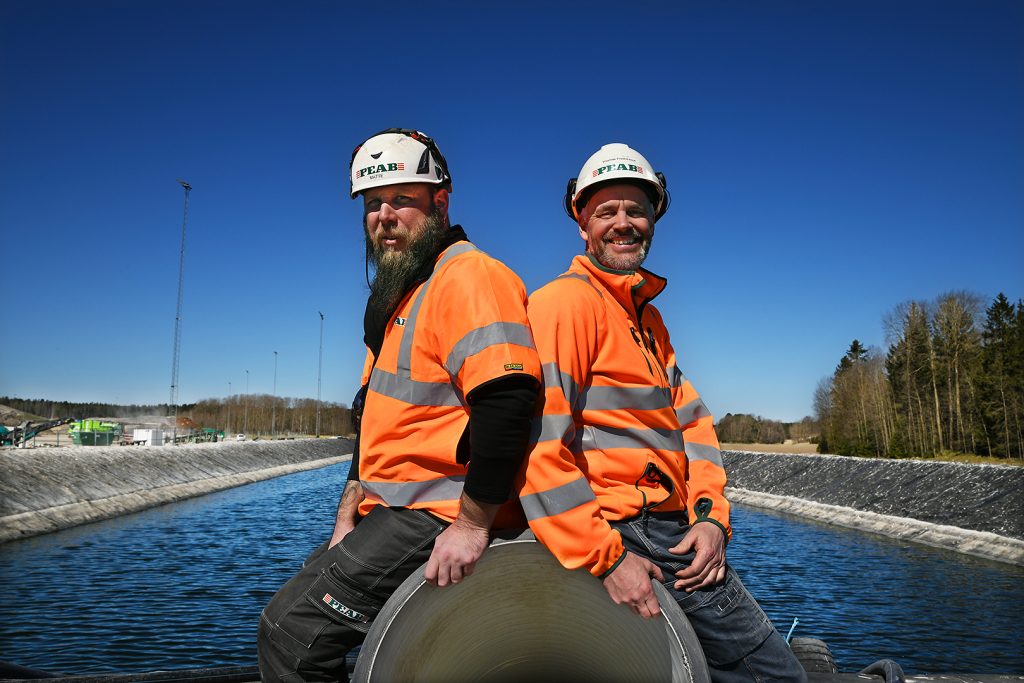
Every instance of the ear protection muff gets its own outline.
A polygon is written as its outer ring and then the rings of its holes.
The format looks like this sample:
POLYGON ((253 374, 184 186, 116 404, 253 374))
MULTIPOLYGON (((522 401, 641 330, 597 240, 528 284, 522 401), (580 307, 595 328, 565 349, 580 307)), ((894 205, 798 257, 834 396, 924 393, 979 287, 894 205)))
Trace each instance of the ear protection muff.
POLYGON ((571 177, 568 181, 565 195, 563 199, 563 208, 571 220, 578 220, 574 204, 577 182, 577 177, 571 177))
POLYGON ((660 207, 656 209, 655 221, 659 220, 667 211, 671 203, 671 196, 667 188, 667 179, 663 172, 656 172, 655 175, 661 185, 664 197, 660 207))

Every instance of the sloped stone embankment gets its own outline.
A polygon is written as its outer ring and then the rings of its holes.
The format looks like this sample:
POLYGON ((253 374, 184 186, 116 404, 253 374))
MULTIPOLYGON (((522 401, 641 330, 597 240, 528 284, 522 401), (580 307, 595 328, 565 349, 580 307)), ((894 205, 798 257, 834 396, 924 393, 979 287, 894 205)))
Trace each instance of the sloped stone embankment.
POLYGON ((824 521, 1024 566, 1024 468, 994 465, 979 465, 917 460, 892 460, 820 455, 799 455, 725 451, 724 460, 729 479, 728 498, 737 502, 774 509, 824 521))
POLYGON ((345 460, 352 453, 352 441, 345 439, 306 439, 300 440, 233 442, 156 447, 80 447, 0 450, 0 542, 46 533, 88 522, 96 521, 203 494, 345 460))

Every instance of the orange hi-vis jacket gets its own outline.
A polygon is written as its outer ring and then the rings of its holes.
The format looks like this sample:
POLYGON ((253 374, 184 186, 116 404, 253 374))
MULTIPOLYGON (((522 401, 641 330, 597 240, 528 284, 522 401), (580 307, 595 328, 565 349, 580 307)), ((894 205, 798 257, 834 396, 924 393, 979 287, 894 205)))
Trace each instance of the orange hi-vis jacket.
MULTIPOLYGON (((457 447, 468 425, 470 409, 465 398, 473 389, 513 374, 526 374, 540 381, 539 362, 527 319, 525 286, 514 272, 467 241, 458 241, 439 254, 431 276, 408 293, 386 329, 381 350, 376 360, 368 349, 362 382, 368 384, 360 430, 359 477, 365 497, 358 510, 364 516, 376 505, 423 509, 451 522, 457 517, 467 463, 457 461, 457 447)), ((521 519, 517 503, 504 513, 504 519, 521 519)), ((502 511, 494 526, 503 525, 502 511)))
POLYGON ((729 505, 723 494, 726 479, 712 417, 695 390, 681 373, 661 315, 649 302, 665 288, 667 281, 643 269, 636 272, 609 270, 586 255, 575 257, 568 271, 530 296, 528 312, 543 369, 545 387, 543 411, 531 434, 532 450, 518 481, 520 500, 535 536, 569 569, 582 567, 602 578, 620 562, 624 553, 621 537, 608 523, 652 512, 686 511, 689 523, 713 522, 730 536, 729 505))

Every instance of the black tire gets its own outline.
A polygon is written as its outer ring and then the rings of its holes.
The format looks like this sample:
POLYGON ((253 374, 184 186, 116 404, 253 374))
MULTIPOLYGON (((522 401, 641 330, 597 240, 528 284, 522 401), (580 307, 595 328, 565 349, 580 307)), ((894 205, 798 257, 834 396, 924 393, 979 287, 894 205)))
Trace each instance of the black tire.
POLYGON ((792 638, 790 645, 792 651, 807 673, 837 673, 838 669, 833 655, 827 644, 822 640, 811 638, 792 638))

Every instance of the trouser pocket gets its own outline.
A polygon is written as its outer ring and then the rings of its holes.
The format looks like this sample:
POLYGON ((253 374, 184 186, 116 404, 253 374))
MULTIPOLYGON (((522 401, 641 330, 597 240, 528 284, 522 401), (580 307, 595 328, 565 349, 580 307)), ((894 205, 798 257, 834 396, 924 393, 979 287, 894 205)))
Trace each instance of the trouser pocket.
POLYGON ((714 666, 720 666, 742 659, 764 642, 775 630, 767 616, 743 585, 735 571, 727 565, 726 581, 715 586, 696 590, 690 593, 675 589, 676 572, 690 565, 696 553, 675 556, 668 549, 678 544, 690 529, 683 516, 670 513, 654 513, 648 519, 646 525, 638 518, 613 523, 613 527, 619 530, 626 548, 655 563, 663 571, 664 585, 683 610, 700 641, 708 662, 714 666))
POLYGON ((774 627, 765 613, 746 589, 733 569, 727 566, 727 576, 723 583, 689 593, 671 590, 680 606, 686 614, 701 643, 708 661, 712 666, 721 666, 742 659, 764 642, 774 631, 774 627))
MULTIPOLYGON (((321 561, 307 565, 278 591, 262 614, 257 642, 261 675, 264 681, 344 680, 344 658, 346 653, 364 639, 371 612, 365 604, 357 605, 338 583, 330 580, 328 568, 321 561), (344 604, 360 619, 346 620, 336 611, 330 611, 332 606, 339 608, 344 604)), ((332 549, 317 558, 326 560, 332 549)))
POLYGON ((339 544, 331 570, 340 581, 358 588, 367 594, 381 596, 385 601, 403 581, 429 558, 435 538, 447 527, 447 523, 424 511, 402 508, 389 508, 378 504, 339 544))
POLYGON ((448 524, 425 512, 376 506, 338 545, 328 549, 320 548, 308 557, 300 572, 281 588, 264 611, 261 628, 261 641, 268 640, 290 654, 295 666, 302 670, 332 671, 344 665, 344 654, 363 640, 372 622, 395 589, 414 571, 428 559, 435 538, 448 524))

